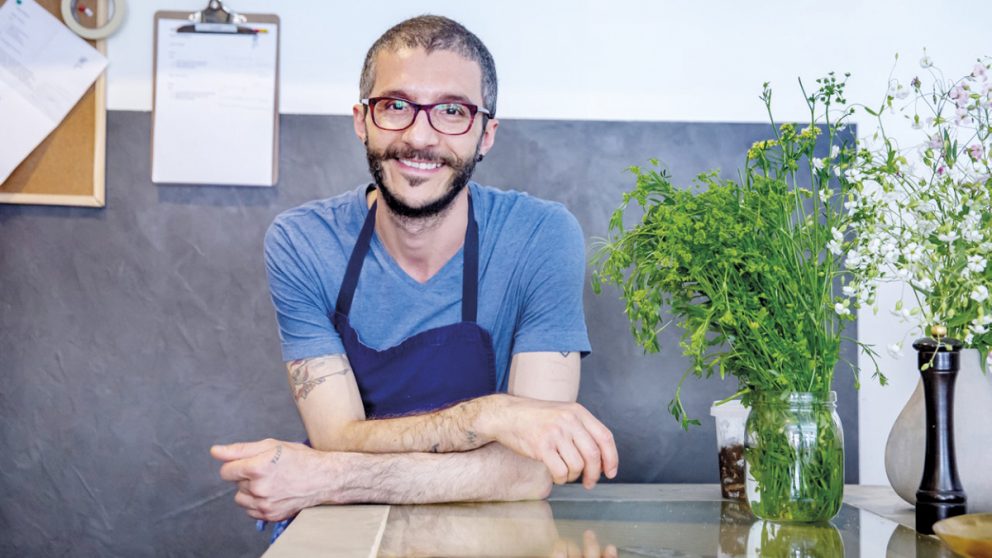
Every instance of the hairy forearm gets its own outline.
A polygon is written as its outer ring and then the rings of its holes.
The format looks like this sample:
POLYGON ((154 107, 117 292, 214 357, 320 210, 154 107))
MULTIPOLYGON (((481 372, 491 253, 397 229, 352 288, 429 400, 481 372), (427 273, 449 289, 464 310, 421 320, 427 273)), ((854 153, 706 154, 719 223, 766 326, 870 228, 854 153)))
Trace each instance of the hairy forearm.
POLYGON ((463 452, 480 448, 496 439, 490 427, 492 414, 505 396, 496 394, 473 399, 439 410, 423 414, 391 418, 349 421, 341 425, 333 432, 311 437, 315 448, 327 451, 345 451, 371 453, 392 453, 413 452, 436 453, 463 452))
POLYGON ((546 468, 542 463, 521 456, 497 443, 492 443, 473 451, 449 453, 404 453, 400 454, 328 453, 324 455, 323 483, 321 501, 333 504, 361 503, 417 504, 470 501, 514 501, 546 498, 551 488, 551 479, 546 468))

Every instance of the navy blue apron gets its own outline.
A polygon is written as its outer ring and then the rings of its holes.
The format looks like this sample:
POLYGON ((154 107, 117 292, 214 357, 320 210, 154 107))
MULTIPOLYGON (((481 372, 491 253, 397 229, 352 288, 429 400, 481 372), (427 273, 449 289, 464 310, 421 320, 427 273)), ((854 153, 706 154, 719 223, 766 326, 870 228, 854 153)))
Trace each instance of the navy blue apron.
MULTIPOLYGON (((364 345, 350 323, 349 314, 362 267, 369 249, 375 225, 376 202, 371 206, 350 258, 331 320, 341 338, 360 391, 367 419, 426 412, 495 392, 495 358, 490 333, 476 323, 478 302, 478 226, 474 216, 472 201, 469 195, 468 218, 463 251, 462 320, 458 322, 417 333, 395 346, 379 351, 364 345)), ((385 308, 384 311, 403 312, 402 308, 385 308)))
MULTIPOLYGON (((350 325, 349 316, 354 295, 365 258, 368 253, 375 224, 376 201, 371 207, 349 259, 334 313, 328 314, 342 340, 359 388, 367 418, 378 418, 431 411, 462 401, 496 392, 494 349, 489 332, 476 323, 478 302, 478 227, 474 215, 472 200, 469 195, 468 220, 463 251, 463 265, 462 318, 460 322, 427 330, 411 336, 395 346, 379 351, 362 344, 357 333, 350 325)), ((275 523, 270 542, 274 542, 291 522, 292 518, 275 523)), ((259 520, 256 528, 263 531, 267 522, 259 520)))

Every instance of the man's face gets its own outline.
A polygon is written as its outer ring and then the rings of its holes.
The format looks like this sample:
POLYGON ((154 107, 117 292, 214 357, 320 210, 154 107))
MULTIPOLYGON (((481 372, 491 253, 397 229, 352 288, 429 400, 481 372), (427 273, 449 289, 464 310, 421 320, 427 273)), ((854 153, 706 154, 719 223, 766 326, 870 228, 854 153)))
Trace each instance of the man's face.
MULTIPOLYGON (((477 154, 485 154, 492 146, 498 122, 491 119, 483 129, 481 114, 477 115, 469 131, 462 135, 445 135, 432 128, 424 111, 420 111, 411 127, 398 131, 381 130, 373 123, 371 113, 359 104, 352 109, 356 133, 366 146, 370 169, 382 193, 383 199, 393 212, 409 217, 426 217, 438 214, 450 204, 467 182, 473 171, 477 154)), ((370 97, 395 97, 422 104, 450 101, 460 101, 483 107, 481 87, 481 69, 477 63, 450 51, 436 51, 430 54, 422 49, 402 48, 393 52, 384 51, 377 54, 375 81, 370 97)))

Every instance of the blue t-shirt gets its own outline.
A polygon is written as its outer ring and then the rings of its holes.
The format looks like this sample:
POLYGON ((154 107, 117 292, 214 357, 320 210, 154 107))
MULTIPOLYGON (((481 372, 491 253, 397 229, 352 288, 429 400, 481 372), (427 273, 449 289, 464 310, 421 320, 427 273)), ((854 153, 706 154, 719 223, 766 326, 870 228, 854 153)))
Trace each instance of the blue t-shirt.
MULTIPOLYGON (((522 352, 581 352, 586 355, 590 349, 583 313, 583 288, 585 269, 584 237, 577 221, 562 204, 537 199, 521 192, 504 191, 470 182, 469 186, 479 230, 479 287, 478 324, 490 332, 493 340, 498 390, 506 391, 511 355, 522 352)), ((332 198, 311 202, 278 215, 265 236, 265 262, 279 327, 284 361, 345 353, 344 346, 330 319, 350 255, 367 214, 366 184, 352 191, 332 198)), ((377 350, 385 350, 422 331, 461 321, 463 261, 462 249, 423 285, 404 272, 385 249, 378 236, 374 235, 357 286, 349 319, 363 344, 377 350)))

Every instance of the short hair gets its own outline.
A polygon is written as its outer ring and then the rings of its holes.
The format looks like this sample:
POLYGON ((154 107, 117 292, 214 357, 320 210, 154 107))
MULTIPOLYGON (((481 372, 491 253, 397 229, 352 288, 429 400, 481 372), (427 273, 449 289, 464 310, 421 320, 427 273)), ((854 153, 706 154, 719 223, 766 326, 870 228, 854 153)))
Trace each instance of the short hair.
POLYGON ((429 54, 435 51, 451 51, 479 64, 482 76, 481 86, 484 105, 494 117, 496 115, 497 79, 494 61, 490 52, 479 38, 459 23, 443 16, 423 15, 403 21, 388 30, 370 47, 365 59, 360 80, 360 98, 368 98, 371 94, 375 79, 375 58, 382 51, 395 51, 402 47, 425 49, 429 54))

